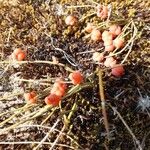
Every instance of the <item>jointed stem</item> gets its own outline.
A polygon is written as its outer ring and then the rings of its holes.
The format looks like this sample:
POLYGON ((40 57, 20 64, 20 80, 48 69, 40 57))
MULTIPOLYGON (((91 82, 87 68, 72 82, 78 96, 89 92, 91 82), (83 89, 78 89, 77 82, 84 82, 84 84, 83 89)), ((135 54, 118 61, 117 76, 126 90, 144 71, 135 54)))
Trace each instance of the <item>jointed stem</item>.
POLYGON ((13 61, 15 62, 11 61, 0 61, 0 64, 11 64, 15 63, 20 64, 28 64, 26 63, 36 64, 40 63, 43 64, 41 63, 46 64, 55 65, 59 66, 64 67, 66 71, 73 72, 73 70, 67 66, 61 63, 57 63, 50 61, 34 60, 36 61, 13 61))
POLYGON ((98 72, 99 82, 99 88, 101 103, 102 108, 102 112, 104 119, 104 123, 107 134, 108 139, 109 141, 109 126, 108 122, 106 109, 105 104, 105 99, 103 86, 102 75, 102 71, 100 68, 98 72))
POLYGON ((73 6, 74 5, 70 6, 66 6, 67 8, 67 9, 80 8, 89 8, 87 7, 95 8, 95 6, 89 5, 79 5, 73 6))

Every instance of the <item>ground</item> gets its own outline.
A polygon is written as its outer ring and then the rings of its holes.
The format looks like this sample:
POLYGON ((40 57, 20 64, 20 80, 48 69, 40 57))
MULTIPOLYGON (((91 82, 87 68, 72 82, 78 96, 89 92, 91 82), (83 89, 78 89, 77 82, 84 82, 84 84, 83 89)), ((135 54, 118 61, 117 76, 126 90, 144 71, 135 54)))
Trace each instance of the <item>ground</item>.
POLYGON ((77 150, 83 149, 90 150, 108 149, 113 150, 132 150, 136 149, 145 150, 150 150, 150 80, 149 61, 150 51, 149 46, 150 36, 150 22, 149 1, 137 0, 138 1, 128 0, 120 1, 114 0, 110 2, 109 0, 101 1, 102 4, 111 6, 111 13, 110 18, 102 20, 95 15, 95 7, 99 1, 85 0, 76 1, 72 0, 0 0, 0 149, 4 150, 19 149, 25 150, 36 149, 46 150, 49 149, 68 150, 72 149, 77 150), (102 52, 104 49, 103 42, 93 42, 84 30, 88 22, 92 22, 103 32, 111 24, 118 24, 124 29, 128 26, 124 32, 125 36, 125 44, 126 48, 118 53, 114 53, 117 60, 124 65, 125 73, 122 77, 118 78, 111 75, 111 69, 105 67, 101 64, 96 64, 92 59, 92 53, 96 51, 102 52), (53 84, 58 77, 63 77, 67 83, 68 89, 60 105, 52 108, 44 103, 44 98, 48 95, 53 84), (74 86, 69 82, 68 75, 74 70, 79 70, 83 73, 84 81, 81 85, 74 86), (15 48, 21 48, 26 52, 26 56, 25 60, 19 62, 12 60, 11 56, 15 48), (23 94, 33 90, 38 94, 38 100, 37 104, 28 104, 25 100, 23 94), (64 19, 71 14, 76 15, 79 21, 76 26, 67 26, 64 19), (105 96, 106 109, 109 128, 109 138, 103 112, 104 110, 103 105, 101 105, 102 95, 105 96), (55 62, 54 58, 58 59, 59 63, 55 62))

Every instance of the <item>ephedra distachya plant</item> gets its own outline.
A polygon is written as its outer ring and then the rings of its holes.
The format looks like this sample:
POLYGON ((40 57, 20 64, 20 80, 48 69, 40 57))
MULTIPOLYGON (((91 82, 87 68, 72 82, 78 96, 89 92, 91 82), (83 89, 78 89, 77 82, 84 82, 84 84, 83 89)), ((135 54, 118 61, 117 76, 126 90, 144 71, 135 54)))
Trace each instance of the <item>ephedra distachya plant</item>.
MULTIPOLYGON (((88 22, 84 23, 83 28, 83 33, 85 34, 85 38, 88 37, 90 42, 93 43, 103 43, 103 46, 101 50, 92 50, 93 56, 92 54, 91 61, 99 66, 99 68, 106 68, 105 71, 110 70, 110 74, 116 77, 121 77, 125 74, 125 70, 124 63, 127 59, 127 58, 131 51, 132 50, 133 42, 135 39, 137 32, 136 26, 132 20, 127 23, 128 24, 121 25, 120 26, 118 22, 114 23, 112 23, 110 19, 111 13, 111 8, 109 5, 107 6, 100 4, 94 4, 96 5, 86 6, 82 6, 81 5, 81 9, 85 7, 89 7, 93 8, 94 12, 94 13, 90 14, 87 13, 87 15, 83 17, 81 15, 80 17, 72 13, 65 16, 64 18, 64 22, 66 25, 66 27, 81 26, 80 22, 81 22, 87 18, 93 16, 93 14, 95 14, 99 20, 99 23, 97 24, 94 22, 88 22), (123 54, 121 53, 126 53, 123 60, 122 61, 118 60, 119 55, 123 54)), ((50 89, 50 93, 51 94, 46 97, 46 104, 50 104, 50 100, 51 98, 53 102, 55 98, 58 103, 66 93, 68 88, 67 85, 63 79, 59 79, 54 82, 54 84, 51 90, 50 89)), ((21 48, 15 48, 12 54, 12 59, 20 64, 19 65, 30 62, 26 60, 27 56, 26 49, 26 51, 21 48)), ((68 80, 75 86, 83 83, 83 74, 85 74, 80 71, 76 70, 71 72, 67 79, 68 80)), ((31 102, 32 103, 36 103, 37 101, 38 96, 33 97, 33 93, 32 91, 29 93, 25 93, 25 99, 31 102)), ((66 8, 71 9, 73 9, 80 8, 80 6, 66 6, 66 8)), ((51 64, 64 66, 64 65, 58 62, 57 63, 53 61, 54 62, 45 62, 51 64)), ((35 61, 35 63, 42 63, 42 61, 35 61)))
MULTIPOLYGON (((93 4, 95 5, 82 6, 81 5, 81 9, 87 7, 93 8, 94 12, 95 13, 89 14, 87 12, 87 15, 82 17, 83 16, 77 16, 72 10, 71 12, 73 13, 66 15, 66 13, 65 12, 64 22, 66 25, 66 27, 81 26, 81 22, 89 17, 93 16, 93 14, 97 16, 99 23, 91 22, 84 22, 83 27, 82 33, 89 39, 89 42, 94 43, 103 43, 103 46, 101 50, 92 50, 92 54, 91 61, 99 66, 99 68, 106 68, 105 71, 109 71, 111 75, 115 76, 116 77, 122 77, 125 73, 125 67, 124 63, 127 59, 132 49, 133 43, 135 39, 137 33, 137 29, 133 21, 132 20, 127 23, 128 24, 121 25, 120 26, 118 22, 111 22, 110 17, 112 14, 111 8, 108 4, 108 6, 100 4, 93 4), (123 60, 117 58, 123 53, 125 54, 123 60)), ((67 92, 68 88, 68 87, 64 80, 63 79, 56 80, 50 91, 50 94, 46 100, 46 103, 49 104, 48 98, 49 99, 52 98, 54 102, 55 97, 58 103, 67 92)), ((25 50, 21 48, 15 48, 13 52, 12 51, 11 59, 20 65, 23 64, 30 62, 31 63, 42 63, 42 61, 39 61, 31 62, 27 60, 27 51, 29 50, 25 50)), ((84 72, 77 70, 73 70, 67 78, 74 86, 84 83, 84 82, 83 78, 87 78, 83 76, 84 72)), ((37 94, 36 96, 35 96, 32 91, 28 93, 25 93, 25 99, 30 102, 32 103, 36 103, 38 98, 37 94), (34 95, 35 97, 32 96, 34 95)), ((65 65, 58 62, 57 63, 53 61, 54 62, 45 62, 51 64, 64 66, 65 65)), ((73 9, 80 8, 80 6, 66 6, 66 8, 71 9, 73 9)))
MULTIPOLYGON (((86 16, 78 16, 71 11, 70 14, 64 16, 64 20, 61 21, 64 22, 64 27, 72 29, 75 27, 81 26, 80 29, 82 29, 83 39, 88 42, 92 44, 97 43, 102 43, 102 47, 100 50, 96 49, 89 53, 92 53, 90 61, 99 69, 105 72, 109 72, 107 75, 119 78, 123 77, 125 74, 125 63, 132 49, 133 43, 135 39, 137 34, 137 30, 135 25, 132 20, 128 22, 123 24, 119 22, 112 22, 109 17, 111 12, 109 7, 104 5, 97 5, 91 7, 94 11, 94 13, 88 14, 88 11, 86 16), (93 14, 97 17, 98 23, 95 23, 92 19, 87 22, 82 21, 87 18, 93 17, 93 14)), ((33 118, 41 114, 49 108, 54 107, 61 107, 61 103, 68 97, 72 94, 79 92, 81 89, 90 86, 86 83, 87 79, 86 73, 81 69, 73 69, 58 61, 45 61, 37 60, 33 61, 27 60, 28 56, 27 49, 26 51, 21 48, 16 48, 12 53, 12 59, 21 66, 21 64, 32 63, 43 63, 51 65, 56 65, 61 67, 65 69, 69 73, 65 76, 58 77, 54 77, 53 81, 43 95, 36 90, 33 89, 28 92, 24 91, 24 97, 25 101, 28 105, 28 106, 41 104, 41 103, 45 105, 45 109, 41 109, 40 113, 33 116, 33 118)), ((57 50, 65 54, 65 51, 58 48, 57 50)), ((70 8, 77 9, 74 7, 70 6, 70 8)), ((97 74, 99 72, 95 71, 93 72, 97 74)), ((65 7, 69 9, 69 5, 65 7)), ((70 111, 74 113, 74 110, 70 111)), ((75 109, 75 107, 72 108, 75 109)))

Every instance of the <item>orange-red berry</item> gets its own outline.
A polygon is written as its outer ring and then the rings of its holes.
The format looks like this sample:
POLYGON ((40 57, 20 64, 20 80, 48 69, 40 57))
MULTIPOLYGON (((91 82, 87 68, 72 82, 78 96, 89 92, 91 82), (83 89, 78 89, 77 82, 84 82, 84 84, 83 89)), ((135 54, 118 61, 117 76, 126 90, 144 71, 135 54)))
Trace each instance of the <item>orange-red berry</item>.
POLYGON ((111 52, 115 49, 114 45, 107 45, 109 46, 105 46, 105 51, 111 52))
POLYGON ((86 32, 91 33, 92 31, 95 27, 92 23, 88 23, 85 29, 86 32))
POLYGON ((72 26, 76 24, 77 22, 77 18, 75 16, 71 15, 70 15, 66 17, 65 22, 66 24, 72 26))
POLYGON ((120 26, 119 25, 115 32, 115 35, 117 35, 121 34, 122 31, 120 26))
POLYGON ((112 57, 108 57, 108 59, 107 57, 104 63, 104 64, 106 67, 110 67, 115 66, 113 65, 117 63, 117 61, 112 57))
POLYGON ((95 62, 102 62, 104 59, 104 54, 103 53, 95 52, 94 51, 92 58, 95 62))
POLYGON ((37 102, 36 98, 31 98, 29 102, 29 103, 34 104, 38 103, 37 102))
POLYGON ((116 67, 117 61, 118 60, 115 60, 110 63, 110 67, 113 68, 115 65, 116 67))
POLYGON ((124 45, 124 40, 121 38, 117 38, 113 41, 113 45, 118 49, 123 47, 124 45))
POLYGON ((17 55, 21 52, 22 52, 21 48, 17 48, 12 52, 16 55, 17 55))
POLYGON ((19 48, 17 48, 17 50, 16 48, 12 54, 12 57, 17 60, 20 61, 24 60, 26 56, 25 52, 19 48))
POLYGON ((109 40, 105 40, 104 42, 104 46, 109 46, 113 44, 113 40, 107 39, 109 40))
POLYGON ((74 85, 81 84, 81 83, 83 80, 83 75, 79 72, 81 71, 75 71, 71 73, 70 72, 69 78, 72 82, 74 85))
POLYGON ((101 32, 99 30, 95 29, 93 29, 91 33, 91 40, 92 40, 96 42, 96 41, 100 41, 101 39, 101 32))
POLYGON ((60 78, 56 79, 56 80, 53 86, 55 87, 59 87, 58 86, 64 89, 64 91, 67 87, 66 83, 60 78))
POLYGON ((117 66, 115 67, 114 65, 114 68, 112 68, 111 74, 117 77, 120 77, 124 75, 125 71, 122 65, 117 66))
POLYGON ((21 52, 17 55, 16 56, 17 60, 20 61, 24 60, 26 55, 25 54, 24 52, 21 52))
POLYGON ((103 6, 102 14, 101 19, 103 19, 107 18, 108 14, 108 10, 107 6, 103 6))
POLYGON ((115 36, 119 35, 121 32, 121 27, 117 25, 111 25, 109 28, 110 33, 111 33, 115 36))
POLYGON ((47 105, 58 106, 60 101, 61 101, 61 97, 56 95, 57 94, 51 94, 45 98, 45 102, 47 105))
POLYGON ((26 93, 24 95, 25 100, 30 103, 36 103, 37 101, 36 94, 33 90, 32 92, 26 93))
POLYGON ((54 84, 52 90, 51 88, 51 92, 52 94, 56 94, 56 95, 61 97, 64 96, 66 88, 67 88, 67 86, 62 79, 57 79, 54 84))
POLYGON ((111 25, 109 28, 110 33, 114 34, 118 26, 114 24, 115 25, 111 25))
POLYGON ((107 6, 98 5, 97 8, 97 16, 101 18, 102 19, 103 19, 107 18, 108 14, 108 10, 107 6))
POLYGON ((63 87, 57 86, 56 88, 56 86, 52 88, 51 91, 52 94, 56 94, 56 95, 61 97, 64 96, 65 92, 65 89, 61 88, 63 87))
POLYGON ((108 31, 105 30, 102 34, 102 40, 104 41, 108 40, 112 40, 113 39, 113 35, 108 31))

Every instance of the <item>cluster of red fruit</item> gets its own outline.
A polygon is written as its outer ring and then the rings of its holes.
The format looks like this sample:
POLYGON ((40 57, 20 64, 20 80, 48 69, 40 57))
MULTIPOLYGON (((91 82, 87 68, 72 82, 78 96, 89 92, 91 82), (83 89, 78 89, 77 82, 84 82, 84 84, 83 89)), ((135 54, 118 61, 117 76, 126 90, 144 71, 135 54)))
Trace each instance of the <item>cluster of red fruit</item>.
MULTIPOLYGON (((103 5, 98 5, 96 8, 96 12, 97 16, 101 18, 102 19, 106 19, 108 15, 108 7, 103 5)), ((78 22, 78 21, 77 17, 73 15, 70 15, 66 17, 65 22, 67 25, 73 26, 77 24, 78 22)))
MULTIPOLYGON (((104 41, 105 51, 109 51, 108 52, 112 51, 116 48, 118 49, 122 47, 123 47, 124 43, 124 42, 123 38, 119 37, 116 38, 116 36, 120 35, 122 31, 121 32, 121 27, 118 25, 112 25, 110 26, 108 32, 107 30, 105 31, 101 34, 101 33, 92 23, 88 23, 85 29, 84 30, 89 33, 90 33, 91 39, 91 40, 96 42, 97 41, 103 40, 104 41)), ((108 8, 105 6, 99 5, 97 11, 97 16, 104 18, 108 15, 108 8)), ((76 16, 70 15, 66 17, 65 22, 68 25, 72 26, 76 25, 78 21, 76 16)))
MULTIPOLYGON (((101 35, 101 33, 92 23, 88 23, 85 29, 84 30, 89 33, 90 33, 91 39, 92 40, 96 42, 99 41, 103 40, 105 48, 104 52, 112 52, 115 48, 118 49, 123 47, 124 45, 124 39, 118 36, 120 35, 122 31, 120 26, 115 24, 110 26, 108 30, 105 30, 101 35)), ((92 57, 95 62, 99 62, 102 63, 107 67, 113 68, 111 74, 117 77, 121 77, 124 73, 125 72, 123 67, 122 65, 118 65, 116 60, 112 57, 107 57, 105 60, 104 54, 106 53, 101 53, 97 52, 93 53, 93 57, 92 57)), ((105 6, 98 6, 97 13, 98 16, 104 19, 108 14, 108 8, 105 6)), ((67 25, 71 25, 72 26, 76 24, 77 23, 77 19, 75 16, 69 15, 66 19, 65 21, 67 25)))
MULTIPOLYGON (((51 90, 50 95, 48 95, 45 99, 45 103, 48 105, 56 106, 60 104, 59 103, 64 95, 67 88, 67 86, 65 82, 61 79, 57 79, 54 84, 51 90)), ((71 80, 72 84, 76 85, 81 83, 83 80, 83 76, 79 71, 75 71, 71 73, 70 72, 69 79, 71 80)))
POLYGON ((67 86, 65 82, 61 79, 57 79, 54 84, 51 90, 50 95, 48 95, 45 99, 45 103, 48 105, 57 106, 59 103, 61 99, 64 95, 67 88, 67 86))
POLYGON ((124 75, 125 70, 124 69, 122 65, 118 64, 117 65, 117 60, 112 57, 113 56, 107 57, 105 60, 104 53, 95 52, 94 54, 93 52, 93 57, 92 57, 94 61, 99 62, 101 62, 104 66, 112 68, 111 69, 111 74, 117 77, 122 77, 120 76, 124 75))
POLYGON ((105 51, 111 52, 112 51, 116 48, 118 49, 122 47, 124 43, 124 42, 122 38, 116 38, 114 41, 113 39, 121 33, 121 27, 117 25, 112 25, 111 27, 110 25, 109 31, 104 31, 102 34, 102 40, 104 41, 105 51))
POLYGON ((104 55, 107 50, 107 52, 111 52, 116 48, 118 49, 123 47, 124 45, 124 40, 122 38, 118 37, 116 39, 116 36, 120 35, 122 31, 121 32, 121 27, 117 25, 112 25, 111 27, 110 25, 108 32, 106 29, 102 34, 102 36, 99 30, 95 29, 95 30, 91 32, 91 36, 92 40, 97 41, 97 40, 101 40, 101 37, 104 42, 105 50, 105 52, 99 53, 101 52, 97 52, 93 53, 93 57, 92 57, 95 62, 103 63, 104 65, 104 66, 112 68, 112 70, 111 74, 117 77, 121 77, 124 73, 124 69, 122 65, 117 65, 117 60, 116 60, 112 57, 111 56, 106 58, 106 60, 104 56, 104 55))
POLYGON ((120 35, 122 31, 121 32, 121 27, 118 25, 111 25, 109 28, 109 30, 105 30, 101 35, 101 32, 97 29, 96 28, 92 23, 88 23, 86 29, 85 27, 85 31, 91 34, 91 40, 96 41, 94 42, 103 40, 104 41, 105 51, 111 52, 112 51, 116 48, 118 49, 122 47, 123 47, 124 43, 124 42, 123 38, 119 37, 116 38, 116 36, 120 35))
MULTIPOLYGON (((54 83, 49 95, 45 98, 45 102, 47 105, 58 106, 63 96, 64 96, 67 89, 67 85, 66 84, 64 80, 63 82, 63 80, 59 78, 59 79, 56 80, 55 83, 54 83)), ((83 76, 79 71, 75 71, 71 73, 70 72, 69 79, 70 79, 72 84, 77 85, 77 84, 81 84, 83 80, 83 76)), ((24 95, 25 99, 28 103, 32 103, 33 104, 37 102, 36 94, 33 90, 32 92, 26 93, 24 95)))

